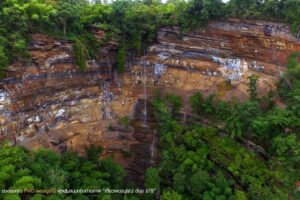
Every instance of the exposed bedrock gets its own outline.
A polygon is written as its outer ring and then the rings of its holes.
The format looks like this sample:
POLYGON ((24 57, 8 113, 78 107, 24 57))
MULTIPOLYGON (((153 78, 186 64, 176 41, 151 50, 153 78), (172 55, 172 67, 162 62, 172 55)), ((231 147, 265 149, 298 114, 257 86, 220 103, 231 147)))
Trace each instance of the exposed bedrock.
MULTIPOLYGON (((102 145, 104 148, 103 157, 111 155, 126 168, 130 176, 137 176, 137 183, 141 180, 143 173, 148 166, 155 165, 157 142, 153 113, 149 113, 149 105, 144 105, 142 99, 149 98, 154 90, 159 88, 164 93, 175 93, 182 96, 185 102, 194 91, 200 90, 205 94, 216 93, 219 98, 229 100, 235 97, 241 100, 247 99, 247 77, 252 74, 259 75, 258 86, 259 95, 263 95, 275 89, 275 83, 284 71, 289 55, 295 51, 300 51, 300 44, 292 34, 286 25, 272 22, 231 20, 224 22, 220 21, 209 23, 207 27, 188 33, 180 34, 178 28, 161 28, 158 32, 158 39, 145 56, 131 60, 122 76, 113 71, 116 61, 117 44, 110 42, 101 47, 98 54, 98 59, 88 61, 88 69, 86 73, 79 72, 78 67, 74 64, 73 45, 65 41, 59 41, 41 34, 34 34, 29 49, 31 60, 30 64, 16 63, 9 67, 9 77, 0 81, 0 131, 2 139, 8 138, 12 143, 17 143, 32 149, 43 146, 59 151, 70 149, 83 153, 86 146, 90 144, 102 145), (128 116, 134 120, 130 127, 125 127, 119 123, 119 118, 128 116)), ((95 31, 97 38, 101 39, 105 34, 101 31, 95 31)))

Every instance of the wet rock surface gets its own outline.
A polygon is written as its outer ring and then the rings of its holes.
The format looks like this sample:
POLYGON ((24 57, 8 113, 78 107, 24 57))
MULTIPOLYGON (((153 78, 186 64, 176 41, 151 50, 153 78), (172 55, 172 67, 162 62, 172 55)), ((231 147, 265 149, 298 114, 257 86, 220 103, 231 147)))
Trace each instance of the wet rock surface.
MULTIPOLYGON (((123 165, 128 172, 128 177, 138 183, 142 182, 143 174, 148 166, 155 165, 158 156, 157 149, 157 139, 159 135, 155 130, 155 124, 149 103, 143 103, 145 99, 149 99, 152 95, 154 90, 161 89, 162 93, 174 93, 182 96, 185 103, 192 93, 199 90, 205 94, 216 93, 219 98, 230 100, 234 97, 243 100, 248 98, 247 77, 252 74, 258 75, 258 94, 263 95, 275 89, 275 83, 284 71, 287 60, 291 52, 300 51, 300 43, 291 33, 287 26, 279 23, 256 21, 244 21, 232 19, 225 22, 220 21, 209 23, 208 27, 188 33, 180 34, 178 28, 161 28, 158 33, 158 42, 151 46, 147 54, 139 58, 132 59, 123 75, 115 74, 114 67, 116 63, 117 44, 110 42, 100 47, 97 60, 89 60, 87 72, 82 73, 74 63, 73 46, 70 42, 57 40, 41 34, 34 34, 29 49, 32 62, 28 64, 18 63, 9 66, 8 77, 0 81, 0 129, 1 139, 8 139, 13 143, 21 144, 31 149, 43 146, 58 151, 72 149, 83 154, 85 147, 91 144, 101 145, 105 148, 102 157, 113 156, 117 162, 123 165), (119 125, 118 119, 127 115, 132 121, 129 130, 119 125), (145 104, 147 109, 145 113, 145 104)), ((105 34, 102 30, 92 30, 98 39, 103 38, 105 34)), ((187 111, 189 106, 184 106, 187 111)))

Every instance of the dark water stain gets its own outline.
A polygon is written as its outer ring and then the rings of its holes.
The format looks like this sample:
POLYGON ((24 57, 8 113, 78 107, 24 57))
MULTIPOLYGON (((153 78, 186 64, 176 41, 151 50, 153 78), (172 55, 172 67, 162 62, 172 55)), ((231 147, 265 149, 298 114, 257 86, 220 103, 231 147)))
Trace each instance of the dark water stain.
POLYGON ((158 152, 159 154, 159 142, 157 128, 157 123, 154 116, 154 110, 150 102, 151 101, 139 100, 138 101, 134 111, 133 118, 131 125, 133 127, 134 131, 133 137, 139 142, 130 146, 130 152, 132 156, 131 161, 127 170, 128 175, 128 179, 132 182, 141 187, 143 187, 144 180, 144 176, 147 168, 156 166, 159 157, 158 152), (145 117, 144 115, 145 103, 147 108, 147 116, 146 121, 144 121, 145 117))

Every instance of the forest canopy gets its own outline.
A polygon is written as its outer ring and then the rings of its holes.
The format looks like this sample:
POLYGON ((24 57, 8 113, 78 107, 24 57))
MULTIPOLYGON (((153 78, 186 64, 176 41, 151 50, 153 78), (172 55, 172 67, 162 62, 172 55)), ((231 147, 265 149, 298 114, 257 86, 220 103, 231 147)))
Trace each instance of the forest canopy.
MULTIPOLYGON (((288 23, 295 34, 298 32, 300 21, 300 1, 296 0, 232 0, 224 4, 222 0, 170 0, 164 3, 157 0, 119 0, 108 3, 96 0, 95 1, 81 0, 1 0, 0 6, 0 76, 5 76, 4 72, 8 64, 15 60, 30 61, 26 48, 27 44, 30 40, 30 33, 39 32, 66 39, 73 40, 80 37, 83 49, 94 49, 90 45, 89 27, 95 26, 105 30, 108 36, 121 43, 121 52, 125 45, 127 49, 133 49, 138 54, 143 53, 142 48, 155 41, 157 29, 162 26, 179 26, 182 32, 197 28, 199 26, 205 26, 210 19, 222 19, 230 17, 234 17, 252 19, 261 19, 274 20, 288 23)), ((85 59, 81 57, 76 60, 80 60, 85 59)), ((81 64, 81 69, 85 68, 81 64)))
POLYGON ((179 96, 170 98, 159 93, 154 98, 153 103, 156 109, 156 116, 159 123, 160 142, 162 149, 162 158, 158 168, 160 176, 160 182, 161 190, 174 192, 177 199, 208 200, 281 200, 295 200, 300 198, 299 186, 300 174, 300 112, 300 93, 299 64, 296 59, 297 55, 293 54, 289 59, 288 70, 278 83, 278 91, 260 98, 256 96, 256 78, 249 77, 249 96, 256 97, 242 103, 237 101, 225 102, 220 100, 213 94, 206 97, 199 92, 189 97, 193 115, 184 122, 180 113, 181 105, 179 96), (282 109, 275 104, 275 98, 281 98, 286 107, 282 109))

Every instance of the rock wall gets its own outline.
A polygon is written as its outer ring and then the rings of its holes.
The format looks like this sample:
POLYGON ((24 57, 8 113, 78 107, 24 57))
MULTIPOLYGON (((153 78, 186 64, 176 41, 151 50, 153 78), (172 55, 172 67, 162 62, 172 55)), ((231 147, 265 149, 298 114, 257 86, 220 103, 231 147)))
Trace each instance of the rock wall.
MULTIPOLYGON (((234 97, 243 100, 248 99, 247 85, 248 81, 247 77, 252 74, 259 75, 258 86, 259 94, 263 95, 272 90, 275 90, 274 83, 283 73, 289 57, 292 52, 300 52, 300 44, 290 32, 289 27, 283 24, 271 22, 257 21, 244 21, 232 19, 225 22, 218 21, 209 23, 207 27, 188 33, 181 34, 178 28, 162 28, 158 33, 158 42, 150 48, 149 54, 145 58, 150 69, 153 85, 173 91, 186 97, 192 92, 199 89, 205 93, 216 93, 221 99, 230 100, 234 97)), ((138 69, 132 73, 138 73, 138 69)))
MULTIPOLYGON (((32 35, 32 42, 29 47, 31 58, 30 64, 16 63, 9 67, 9 77, 0 81, 0 130, 1 138, 32 148, 43 146, 59 151, 70 149, 83 153, 86 146, 90 144, 101 144, 104 148, 103 157, 111 155, 126 168, 132 177, 139 177, 139 182, 146 167, 153 164, 153 146, 155 142, 155 127, 150 116, 146 119, 148 126, 143 126, 140 114, 150 110, 147 101, 139 100, 150 97, 154 89, 160 89, 166 93, 171 92, 182 96, 185 102, 194 91, 200 90, 206 94, 215 92, 220 99, 230 100, 235 97, 241 100, 247 99, 247 77, 252 74, 259 75, 258 86, 259 94, 263 95, 270 91, 275 89, 275 83, 284 71, 287 59, 291 52, 300 51, 300 44, 290 32, 289 28, 285 25, 272 22, 229 20, 225 22, 220 21, 212 22, 205 28, 188 33, 180 33, 178 28, 161 28, 158 33, 157 42, 149 48, 149 52, 143 57, 132 59, 128 64, 125 74, 119 75, 113 70, 115 63, 117 44, 110 42, 100 48, 98 59, 88 61, 88 70, 84 73, 78 71, 78 67, 74 64, 73 45, 65 41, 59 41, 44 35, 36 34, 32 35), (127 128, 118 124, 118 118, 128 116, 135 119, 132 127, 127 128)), ((101 31, 95 31, 97 38, 101 39, 105 34, 101 31)))

